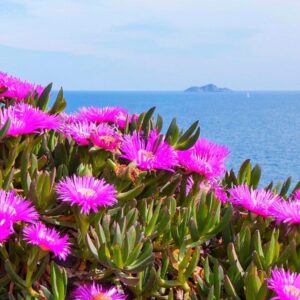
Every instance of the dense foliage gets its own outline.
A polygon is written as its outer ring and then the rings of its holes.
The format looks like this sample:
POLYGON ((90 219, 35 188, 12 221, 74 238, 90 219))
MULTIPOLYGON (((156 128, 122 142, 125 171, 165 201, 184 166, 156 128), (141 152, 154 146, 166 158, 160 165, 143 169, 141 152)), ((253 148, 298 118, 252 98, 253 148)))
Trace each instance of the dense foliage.
POLYGON ((226 148, 199 137, 200 131, 197 121, 185 131, 180 130, 174 119, 162 135, 163 120, 160 115, 154 116, 154 108, 138 115, 131 115, 123 108, 83 108, 79 112, 68 115, 62 112, 67 105, 61 89, 52 107, 48 109, 51 85, 44 88, 26 83, 0 72, 0 100, 2 104, 0 115, 0 237, 0 299, 47 299, 52 300, 75 299, 95 300, 106 299, 269 299, 277 293, 278 299, 300 299, 300 277, 295 273, 300 272, 300 237, 299 233, 300 211, 300 184, 290 191, 291 179, 276 185, 271 183, 263 189, 259 187, 261 172, 259 165, 252 167, 249 159, 244 162, 236 175, 233 170, 225 172, 225 163, 230 151, 226 148))

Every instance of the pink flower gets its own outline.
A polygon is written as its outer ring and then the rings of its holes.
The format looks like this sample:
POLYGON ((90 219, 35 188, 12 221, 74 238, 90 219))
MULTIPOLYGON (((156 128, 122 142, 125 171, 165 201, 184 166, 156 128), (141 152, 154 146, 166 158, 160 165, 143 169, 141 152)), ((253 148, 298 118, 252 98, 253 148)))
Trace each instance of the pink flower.
POLYGON ((126 296, 123 294, 119 293, 116 287, 112 287, 108 289, 106 289, 100 285, 99 285, 94 282, 91 284, 84 284, 77 288, 73 293, 73 298, 71 299, 78 300, 125 300, 126 296))
POLYGON ((193 147, 187 150, 182 151, 178 151, 178 157, 180 165, 184 167, 188 170, 203 175, 207 179, 211 180, 211 179, 219 177, 223 175, 226 169, 225 165, 225 161, 229 154, 229 150, 225 146, 221 146, 213 143, 203 138, 200 138, 193 147))
POLYGON ((12 222, 6 214, 1 211, 0 212, 0 244, 6 241, 9 236, 13 233, 12 222))
POLYGON ((156 130, 151 130, 148 140, 145 140, 141 133, 134 132, 132 136, 126 135, 123 142, 121 146, 121 150, 123 153, 121 157, 135 163, 140 169, 145 170, 162 169, 171 171, 173 167, 177 166, 177 155, 175 150, 169 145, 164 141, 160 141, 159 136, 156 130))
POLYGON ((6 73, 0 72, 0 89, 6 88, 5 89, 7 90, 3 93, 0 93, 0 98, 12 98, 17 100, 18 101, 24 100, 29 94, 33 94, 35 91, 39 96, 43 93, 44 87, 37 85, 32 84, 25 81, 21 81, 20 79, 10 76, 6 73))
POLYGON ((37 212, 32 205, 32 203, 19 196, 16 195, 15 191, 8 191, 0 190, 0 212, 8 217, 11 222, 17 222, 21 221, 28 222, 34 222, 38 220, 39 216, 37 212))
POLYGON ((300 200, 280 200, 282 201, 278 201, 274 202, 270 208, 270 213, 274 219, 279 222, 287 223, 292 224, 300 223, 300 200))
MULTIPOLYGON (((217 198, 220 202, 225 203, 228 201, 228 198, 226 193, 223 187, 219 182, 215 181, 202 181, 199 186, 201 192, 201 190, 207 192, 213 192, 216 199, 217 198)), ((186 191, 186 196, 190 192, 193 187, 194 183, 193 177, 191 176, 189 176, 187 180, 186 191)))
POLYGON ((61 201, 68 202, 72 205, 76 204, 81 208, 81 212, 87 214, 91 211, 98 212, 100 206, 111 206, 117 201, 116 196, 117 192, 113 185, 107 184, 104 180, 100 180, 90 176, 84 176, 82 177, 73 175, 73 177, 68 177, 64 179, 59 182, 56 189, 58 194, 58 197, 61 201))
POLYGON ((42 130, 47 129, 57 129, 59 126, 59 120, 57 116, 50 115, 42 111, 27 104, 23 103, 19 103, 19 104, 0 110, 0 124, 1 128, 5 123, 10 118, 11 124, 7 134, 9 136, 16 136, 24 134, 36 133, 42 130))
POLYGON ((96 130, 96 125, 93 123, 81 121, 77 122, 71 122, 67 124, 64 124, 62 129, 61 130, 62 133, 67 137, 69 137, 73 139, 77 144, 84 145, 89 145, 91 133, 95 130, 96 130))
POLYGON ((269 288, 273 290, 276 294, 276 297, 271 298, 274 300, 299 300, 300 298, 300 275, 297 273, 293 273, 289 271, 290 270, 286 271, 283 269, 274 269, 276 270, 272 270, 270 279, 268 279, 268 284, 269 288))
POLYGON ((44 224, 40 223, 36 223, 27 227, 23 231, 24 235, 24 239, 30 244, 35 245, 39 247, 44 251, 49 251, 53 252, 55 256, 59 257, 60 259, 65 260, 70 252, 70 244, 68 241, 68 235, 61 236, 56 230, 51 228, 47 228, 44 224))
POLYGON ((250 188, 245 184, 238 186, 234 187, 228 190, 230 194, 229 200, 234 204, 239 206, 243 206, 244 208, 248 210, 264 217, 268 217, 271 216, 270 208, 276 203, 282 200, 278 195, 274 195, 271 191, 269 191, 262 189, 252 190, 254 189, 250 188))
POLYGON ((119 149, 121 142, 122 138, 120 133, 119 133, 112 127, 111 126, 104 123, 105 124, 102 124, 98 125, 96 129, 92 131, 91 136, 90 138, 94 145, 105 150, 113 152, 119 149))
POLYGON ((111 123, 116 125, 120 127, 120 128, 124 128, 126 123, 126 119, 128 115, 128 111, 122 108, 118 107, 106 107, 102 108, 92 107, 84 107, 80 109, 79 116, 81 119, 89 122, 98 123, 111 123))

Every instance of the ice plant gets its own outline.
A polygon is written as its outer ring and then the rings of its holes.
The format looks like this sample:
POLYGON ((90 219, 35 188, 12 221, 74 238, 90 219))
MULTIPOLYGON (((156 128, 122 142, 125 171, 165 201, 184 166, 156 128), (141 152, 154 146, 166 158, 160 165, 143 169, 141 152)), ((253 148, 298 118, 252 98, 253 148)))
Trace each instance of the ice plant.
POLYGON ((33 84, 30 83, 8 75, 8 74, 1 72, 0 73, 0 89, 5 91, 2 93, 0 93, 0 98, 11 98, 20 101, 24 100, 29 94, 33 94, 35 92, 40 96, 44 89, 42 86, 33 84))
POLYGON ((61 132, 67 137, 69 137, 73 139, 77 144, 84 145, 89 145, 91 133, 95 130, 96 130, 96 125, 93 123, 88 122, 84 121, 81 121, 77 122, 71 122, 63 124, 61 128, 61 132))
POLYGON ((21 221, 28 222, 34 222, 38 220, 39 216, 37 212, 33 206, 32 207, 32 203, 21 197, 17 195, 16 195, 15 191, 8 191, 0 190, 0 211, 2 214, 7 216, 11 222, 17 222, 21 221))
POLYGON ((13 233, 12 225, 12 221, 10 220, 9 216, 8 216, 4 213, 0 211, 0 244, 6 241, 9 236, 13 233))
POLYGON ((119 149, 121 142, 122 138, 121 134, 117 132, 114 128, 109 125, 104 123, 105 124, 102 124, 98 125, 96 129, 92 131, 91 136, 91 140, 94 145, 102 149, 113 152, 119 149))
MULTIPOLYGON (((209 192, 213 192, 214 196, 220 201, 223 203, 227 202, 228 198, 226 193, 224 189, 218 181, 201 181, 199 185, 200 191, 209 192)), ((194 181, 192 177, 193 176, 189 176, 187 180, 186 189, 186 196, 190 192, 194 184, 194 181)))
POLYGON ((283 200, 274 202, 270 208, 270 213, 275 220, 279 222, 287 223, 292 224, 300 223, 300 200, 295 200, 289 199, 291 200, 283 200))
POLYGON ((85 121, 96 123, 111 123, 116 125, 120 127, 120 128, 124 128, 126 123, 126 119, 128 115, 128 111, 126 109, 119 107, 106 107, 102 108, 92 107, 83 107, 82 109, 81 107, 79 114, 79 118, 85 121))
POLYGON ((91 176, 83 176, 83 177, 74 175, 74 176, 65 178, 58 183, 56 189, 58 197, 61 201, 70 203, 72 205, 78 205, 80 208, 82 213, 87 214, 91 211, 98 212, 101 206, 110 206, 116 203, 116 190, 113 185, 106 183, 103 179, 99 180, 91 176))
POLYGON ((241 206, 250 211, 264 217, 269 217, 272 215, 270 209, 274 205, 283 200, 277 195, 273 194, 273 192, 268 190, 260 189, 255 190, 249 187, 245 184, 237 186, 230 189, 229 190, 230 195, 229 199, 232 203, 236 205, 241 206))
POLYGON ((177 165, 177 154, 175 150, 163 140, 160 140, 159 136, 156 130, 151 130, 148 140, 143 137, 141 133, 135 132, 131 135, 126 135, 123 142, 121 146, 121 157, 126 159, 132 162, 135 162, 138 167, 143 170, 152 170, 157 169, 170 170, 177 165))
POLYGON ((100 285, 94 282, 91 284, 84 284, 76 289, 73 293, 73 298, 71 299, 78 300, 122 300, 126 299, 126 295, 119 293, 116 287, 112 287, 108 289, 105 288, 100 285))
POLYGON ((67 235, 62 235, 53 228, 49 228, 45 225, 41 223, 36 223, 24 228, 23 232, 25 240, 30 244, 35 245, 39 247, 44 251, 49 251, 53 252, 55 256, 59 257, 60 259, 65 260, 70 252, 70 244, 68 240, 69 239, 67 235))
POLYGON ((286 271, 283 269, 274 269, 271 273, 271 277, 268 281, 268 285, 270 289, 271 289, 276 293, 276 297, 271 298, 274 300, 299 300, 300 298, 300 274, 291 272, 290 271, 286 271))
POLYGON ((223 175, 226 169, 225 165, 225 161, 229 154, 229 151, 227 147, 216 144, 203 138, 200 138, 193 147, 187 150, 182 151, 178 151, 178 157, 180 165, 185 168, 189 171, 197 173, 201 175, 210 180, 214 178, 217 178, 223 175))
POLYGON ((59 118, 55 116, 47 114, 47 113, 42 111, 27 104, 23 103, 20 103, 14 106, 10 106, 7 108, 3 108, 0 111, 0 124, 1 128, 10 118, 11 124, 7 133, 8 136, 16 136, 25 134, 36 133, 42 130, 47 129, 57 129, 59 126, 59 118))

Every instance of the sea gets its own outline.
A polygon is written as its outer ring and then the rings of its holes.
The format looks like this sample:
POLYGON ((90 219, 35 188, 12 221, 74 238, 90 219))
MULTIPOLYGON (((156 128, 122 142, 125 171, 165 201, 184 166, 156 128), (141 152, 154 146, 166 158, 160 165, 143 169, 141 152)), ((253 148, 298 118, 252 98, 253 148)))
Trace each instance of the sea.
POLYGON ((227 165, 228 169, 238 170, 242 162, 246 159, 251 159, 252 165, 259 164, 262 169, 261 185, 267 184, 271 181, 275 182, 284 181, 288 176, 292 176, 293 185, 300 179, 300 92, 249 91, 221 93, 203 93, 139 91, 112 92, 108 91, 65 91, 65 97, 68 101, 66 112, 73 112, 84 106, 121 106, 128 109, 130 113, 139 113, 145 111, 154 106, 156 107, 156 112, 163 116, 164 122, 164 129, 166 129, 174 116, 182 128, 187 129, 194 121, 200 120, 201 136, 229 147, 231 153, 227 165))

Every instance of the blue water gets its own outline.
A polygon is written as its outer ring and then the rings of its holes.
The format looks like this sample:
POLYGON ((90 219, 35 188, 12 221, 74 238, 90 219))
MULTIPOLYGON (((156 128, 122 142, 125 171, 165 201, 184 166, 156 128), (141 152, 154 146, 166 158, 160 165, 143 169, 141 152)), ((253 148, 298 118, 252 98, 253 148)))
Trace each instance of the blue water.
POLYGON ((121 106, 126 108, 132 113, 144 111, 155 105, 157 112, 163 116, 166 126, 176 116, 179 125, 186 129, 194 120, 200 120, 201 135, 222 144, 226 144, 231 149, 231 155, 227 166, 236 170, 245 158, 249 158, 255 163, 260 164, 263 171, 262 182, 266 183, 272 180, 277 181, 283 181, 289 176, 293 177, 294 185, 300 178, 300 92, 250 92, 249 98, 246 92, 220 93, 208 93, 198 94, 178 92, 82 92, 66 91, 65 96, 68 102, 67 112, 71 112, 82 106, 121 106))

